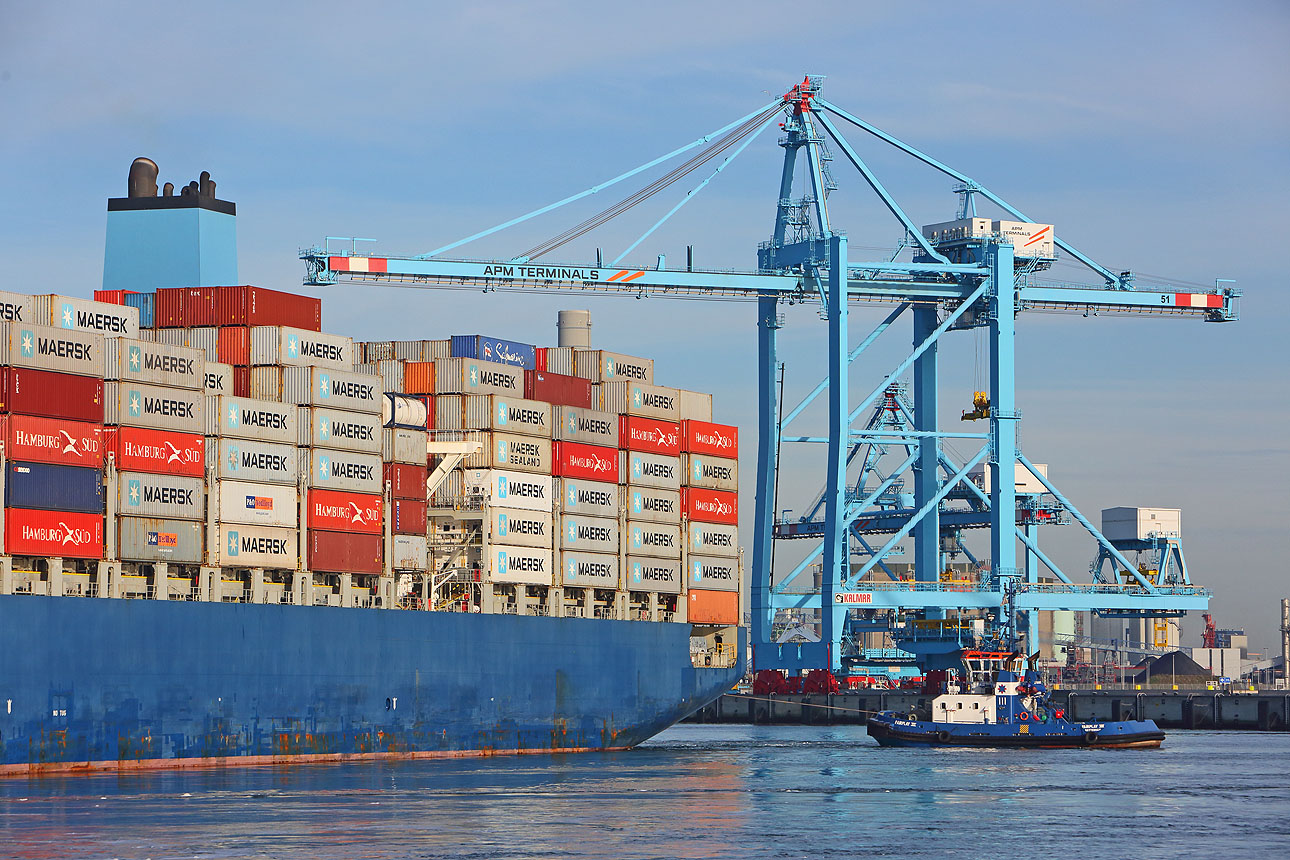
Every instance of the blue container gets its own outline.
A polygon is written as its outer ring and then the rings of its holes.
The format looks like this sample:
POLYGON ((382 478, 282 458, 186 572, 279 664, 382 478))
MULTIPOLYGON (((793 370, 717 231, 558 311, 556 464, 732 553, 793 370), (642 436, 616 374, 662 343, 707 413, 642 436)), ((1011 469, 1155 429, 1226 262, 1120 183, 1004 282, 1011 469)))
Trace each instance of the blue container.
POLYGON ((70 512, 100 513, 104 511, 104 491, 101 472, 96 468, 20 462, 10 462, 6 470, 5 505, 9 507, 70 512))
POLYGON ((536 370, 536 348, 532 345, 478 335, 455 335, 451 337, 450 350, 451 357, 472 358, 520 367, 531 370, 536 370))
POLYGON ((155 292, 137 292, 126 294, 123 301, 126 306, 137 308, 140 316, 139 323, 140 328, 154 328, 155 292))

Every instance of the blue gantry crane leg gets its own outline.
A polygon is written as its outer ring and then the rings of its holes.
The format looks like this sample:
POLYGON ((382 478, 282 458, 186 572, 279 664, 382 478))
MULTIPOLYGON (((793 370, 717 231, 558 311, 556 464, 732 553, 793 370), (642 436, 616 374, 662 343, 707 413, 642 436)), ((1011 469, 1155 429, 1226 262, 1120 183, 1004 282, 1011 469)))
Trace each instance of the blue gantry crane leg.
POLYGON ((310 284, 361 283, 427 288, 471 286, 490 291, 590 291, 634 296, 748 298, 756 303, 758 335, 758 442, 750 588, 755 668, 839 668, 844 623, 851 608, 912 611, 933 620, 951 610, 982 610, 1004 620, 1008 635, 1035 634, 1035 612, 1053 609, 1160 614, 1205 608, 1209 592, 1190 583, 1180 550, 1167 541, 1117 545, 1107 540, 1018 449, 1016 325, 1020 312, 1123 313, 1220 322, 1238 319, 1240 291, 1229 280, 1204 293, 1171 287, 1137 290, 1130 272, 1117 275, 1028 218, 985 186, 820 97, 822 78, 809 76, 777 100, 662 156, 561 200, 421 255, 402 257, 313 248, 301 252, 310 284), (783 160, 772 237, 758 249, 756 270, 742 272, 679 270, 619 263, 728 166, 781 111, 783 160), (846 237, 834 229, 828 212, 830 140, 901 225, 912 260, 850 261, 846 237), (506 259, 445 259, 444 252, 579 201, 696 149, 699 153, 633 195, 535 248, 506 259), (840 131, 843 125, 869 135, 956 181, 959 221, 920 229, 840 131), (948 431, 938 421, 940 342, 953 331, 983 330, 989 358, 988 432, 948 431), (542 262, 538 259, 661 191, 720 157, 719 164, 610 265, 542 262), (785 415, 779 399, 778 336, 786 304, 816 303, 828 326, 824 379, 785 415), (778 523, 776 505, 781 443, 827 445, 821 519, 778 523), (1091 583, 1074 582, 1038 545, 1039 515, 1054 523, 1057 513, 1077 520, 1100 547, 1091 583), (848 382, 871 346, 908 312, 914 347, 867 396, 853 404, 848 382), (941 580, 945 546, 962 548, 961 528, 989 528, 989 570, 973 587, 941 580), (778 538, 817 542, 784 580, 794 579, 817 557, 823 570, 819 593, 791 594, 771 580, 778 538), (771 640, 772 621, 778 608, 816 608, 822 641, 784 647, 771 640), (1032 276, 1050 265, 1059 251, 1085 265, 1102 283, 1037 285, 1032 276), (913 374, 912 406, 892 397, 909 421, 856 423, 907 374, 913 374), (850 310, 869 305, 897 306, 855 348, 849 345, 850 310), (912 539, 915 571, 911 581, 872 578, 906 538, 912 539), (786 429, 825 391, 828 415, 823 435, 786 429), (1160 558, 1154 583, 1129 563, 1123 551, 1154 551, 1160 558), (986 199, 1017 221, 979 219, 976 198, 986 199), (976 451, 966 458, 946 456, 947 440, 970 440, 976 451), (884 475, 876 461, 889 447, 904 461, 884 475), (1014 480, 1031 472, 1042 489, 1019 495, 1014 480), (1101 574, 1106 562, 1127 567, 1130 582, 1101 574), (989 492, 966 479, 984 462, 989 492), (807 176, 805 194, 793 198, 797 169, 807 176), (851 491, 847 472, 858 463, 862 474, 851 491), (1039 582, 1041 564, 1053 572, 1056 582, 1039 582), (866 484, 865 471, 879 476, 875 489, 866 484), (877 534, 886 538, 876 551, 868 540, 877 534), (852 456, 859 446, 869 446, 864 458, 852 456))

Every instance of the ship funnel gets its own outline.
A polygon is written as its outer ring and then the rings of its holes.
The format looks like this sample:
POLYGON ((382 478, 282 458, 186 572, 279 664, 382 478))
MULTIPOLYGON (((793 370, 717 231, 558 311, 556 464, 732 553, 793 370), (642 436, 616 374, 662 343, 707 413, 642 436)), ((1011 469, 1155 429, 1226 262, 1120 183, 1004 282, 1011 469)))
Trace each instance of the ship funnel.
POLYGON ((591 348, 591 327, 590 312, 586 310, 560 310, 558 314, 558 347, 591 348))

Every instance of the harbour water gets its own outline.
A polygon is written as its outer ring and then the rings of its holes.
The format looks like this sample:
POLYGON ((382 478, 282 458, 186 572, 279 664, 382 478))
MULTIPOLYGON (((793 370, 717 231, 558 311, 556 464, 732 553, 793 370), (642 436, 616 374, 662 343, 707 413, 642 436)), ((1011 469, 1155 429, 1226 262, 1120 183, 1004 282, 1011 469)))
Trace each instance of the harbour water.
POLYGON ((1002 856, 1283 858, 1290 855, 1290 735, 1246 732, 1173 731, 1160 751, 879 749, 859 727, 685 725, 672 728, 637 750, 615 753, 242 769, 0 781, 0 856, 18 858, 660 858, 773 858, 1002 856))

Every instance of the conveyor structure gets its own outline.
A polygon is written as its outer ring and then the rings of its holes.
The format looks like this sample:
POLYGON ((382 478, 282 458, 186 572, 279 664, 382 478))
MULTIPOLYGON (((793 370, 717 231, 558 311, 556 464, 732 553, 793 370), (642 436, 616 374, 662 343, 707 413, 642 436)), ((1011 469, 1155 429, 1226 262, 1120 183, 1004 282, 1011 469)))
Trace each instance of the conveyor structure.
POLYGON ((897 610, 935 621, 953 610, 980 610, 997 620, 1003 637, 1033 640, 1035 611, 1060 609, 1160 616, 1206 609, 1210 593, 1192 583, 1180 562, 1167 577, 1145 577, 1018 447, 1016 324, 1028 310, 1090 315, 1135 314, 1214 323, 1238 320, 1240 292, 1231 281, 1212 289, 1136 289, 1131 272, 1113 273, 980 184, 823 98, 821 77, 808 76, 781 97, 699 139, 584 191, 416 257, 383 256, 330 246, 302 250, 307 284, 358 283, 410 287, 617 293, 639 297, 741 297, 757 302, 759 423, 751 591, 754 669, 841 669, 844 623, 852 609, 897 610), (673 269, 622 262, 650 235, 714 179, 755 139, 778 122, 783 159, 772 238, 759 246, 757 269, 743 272, 673 269), (952 180, 961 200, 958 220, 919 228, 842 134, 843 127, 870 135, 952 180), (905 231, 904 251, 882 261, 854 261, 829 216, 831 146, 840 152, 905 231), (644 188, 565 232, 511 259, 463 259, 444 256, 458 247, 587 197, 681 156, 688 159, 644 188), (977 408, 986 427, 960 423, 942 428, 938 418, 938 345, 953 332, 982 330, 989 360, 988 408, 977 408), (674 206, 611 262, 547 263, 537 259, 702 169, 711 168, 674 206), (827 326, 824 379, 791 409, 783 410, 778 389, 781 304, 816 303, 827 326), (781 443, 826 446, 824 490, 809 514, 789 523, 776 521, 775 498, 781 443), (1038 527, 1072 520, 1088 530, 1102 560, 1129 576, 1094 576, 1090 582, 1075 581, 1040 548, 1038 527), (913 348, 866 397, 851 401, 850 373, 876 340, 903 318, 913 331, 913 348), (943 581, 945 551, 967 551, 960 538, 963 529, 989 530, 989 565, 977 582, 943 581), (820 642, 776 643, 770 634, 776 610, 817 608, 821 624, 820 642), (1035 276, 1049 268, 1060 252, 1093 272, 1095 285, 1041 283, 1035 276), (805 561, 779 582, 771 582, 776 540, 815 542, 805 561), (912 540, 915 577, 907 581, 870 575, 912 540), (892 306, 877 326, 854 341, 849 318, 854 307, 892 306), (827 426, 810 435, 790 426, 821 395, 827 399, 827 426), (819 591, 791 594, 783 588, 814 562, 823 566, 819 591), (978 197, 1001 210, 1000 221, 977 216, 978 197), (795 199, 793 184, 801 162, 809 186, 795 199), (946 454, 949 440, 971 449, 961 460, 946 454), (967 477, 984 465, 987 490, 967 477), (1036 491, 1018 493, 1018 475, 1036 491), (913 380, 908 398, 902 380, 913 380))

